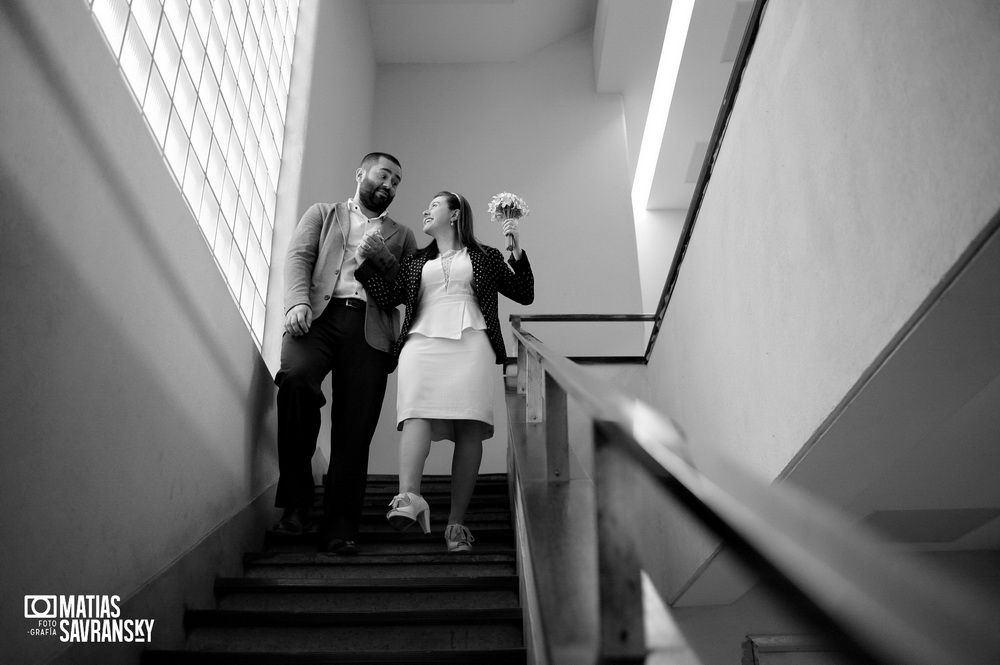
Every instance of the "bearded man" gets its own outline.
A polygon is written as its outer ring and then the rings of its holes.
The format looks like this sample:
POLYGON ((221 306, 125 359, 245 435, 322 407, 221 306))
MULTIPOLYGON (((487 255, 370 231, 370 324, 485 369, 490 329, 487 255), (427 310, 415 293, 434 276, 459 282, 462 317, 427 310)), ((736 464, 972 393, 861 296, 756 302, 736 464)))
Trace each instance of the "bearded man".
POLYGON ((399 328, 399 311, 382 311, 355 278, 356 267, 368 260, 393 279, 403 258, 417 250, 414 233, 385 215, 401 180, 401 163, 391 155, 377 152, 366 155, 355 172, 357 186, 354 196, 343 203, 315 203, 303 215, 288 246, 284 277, 285 332, 282 339, 281 366, 275 380, 277 387, 279 479, 275 503, 284 513, 273 529, 276 533, 297 536, 311 530, 310 512, 314 495, 312 464, 321 422, 321 407, 327 402, 320 387, 327 374, 332 374, 330 463, 325 482, 322 517, 318 532, 319 551, 339 555, 358 554, 357 538, 367 479, 369 449, 382 406, 388 374, 396 367, 392 350, 399 328))

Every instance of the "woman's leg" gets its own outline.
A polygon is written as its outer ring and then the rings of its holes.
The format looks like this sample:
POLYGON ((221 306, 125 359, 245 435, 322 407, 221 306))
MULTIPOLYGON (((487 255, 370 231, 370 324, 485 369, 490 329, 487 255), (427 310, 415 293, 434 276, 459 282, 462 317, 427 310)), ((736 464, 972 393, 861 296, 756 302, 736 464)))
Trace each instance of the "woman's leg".
POLYGON ((451 493, 451 506, 448 524, 464 524, 466 511, 470 502, 479 472, 483 452, 480 423, 473 421, 455 421, 456 438, 452 464, 451 493))
POLYGON ((425 463, 431 448, 431 432, 429 420, 421 419, 408 419, 404 421, 400 442, 399 463, 399 493, 412 493, 420 496, 421 480, 425 463))

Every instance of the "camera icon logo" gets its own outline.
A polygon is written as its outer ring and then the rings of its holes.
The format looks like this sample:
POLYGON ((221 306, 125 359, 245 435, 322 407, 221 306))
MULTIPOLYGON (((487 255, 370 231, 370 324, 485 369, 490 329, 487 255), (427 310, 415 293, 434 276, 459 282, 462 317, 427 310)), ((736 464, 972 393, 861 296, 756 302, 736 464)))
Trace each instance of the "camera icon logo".
POLYGON ((58 617, 58 608, 57 597, 54 595, 24 595, 24 614, 26 619, 53 619, 58 617))

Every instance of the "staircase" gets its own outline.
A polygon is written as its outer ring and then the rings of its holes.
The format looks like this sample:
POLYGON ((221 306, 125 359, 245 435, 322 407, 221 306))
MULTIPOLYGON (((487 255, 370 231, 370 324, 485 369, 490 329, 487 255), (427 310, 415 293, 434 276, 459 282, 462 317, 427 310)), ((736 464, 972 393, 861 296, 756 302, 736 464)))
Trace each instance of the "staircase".
MULTIPOLYGON (((467 525, 475 537, 473 554, 448 554, 443 536, 450 500, 448 476, 425 476, 421 493, 430 505, 432 533, 425 536, 416 525, 402 534, 389 528, 384 517, 397 488, 396 476, 370 475, 357 557, 342 557, 317 553, 315 533, 293 538, 267 533, 263 552, 245 552, 243 577, 216 579, 217 609, 186 611, 187 642, 182 650, 150 650, 143 654, 142 665, 181 664, 235 664, 490 663, 523 665, 526 661, 508 488, 505 474, 480 476, 468 513, 467 525)), ((315 506, 322 506, 322 487, 318 487, 315 506)))

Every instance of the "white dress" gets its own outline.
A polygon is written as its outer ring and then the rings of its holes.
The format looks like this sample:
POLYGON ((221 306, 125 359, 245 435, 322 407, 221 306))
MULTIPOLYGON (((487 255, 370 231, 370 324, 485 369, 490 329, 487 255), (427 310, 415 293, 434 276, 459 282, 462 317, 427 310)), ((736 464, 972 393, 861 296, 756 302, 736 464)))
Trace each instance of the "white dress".
POLYGON ((454 420, 474 421, 480 424, 483 440, 492 437, 494 429, 493 413, 495 354, 486 332, 487 325, 472 289, 473 270, 466 248, 453 252, 449 252, 425 263, 422 272, 417 314, 400 353, 398 369, 397 412, 397 428, 401 430, 404 421, 411 417, 431 420, 431 440, 454 439, 454 420))

